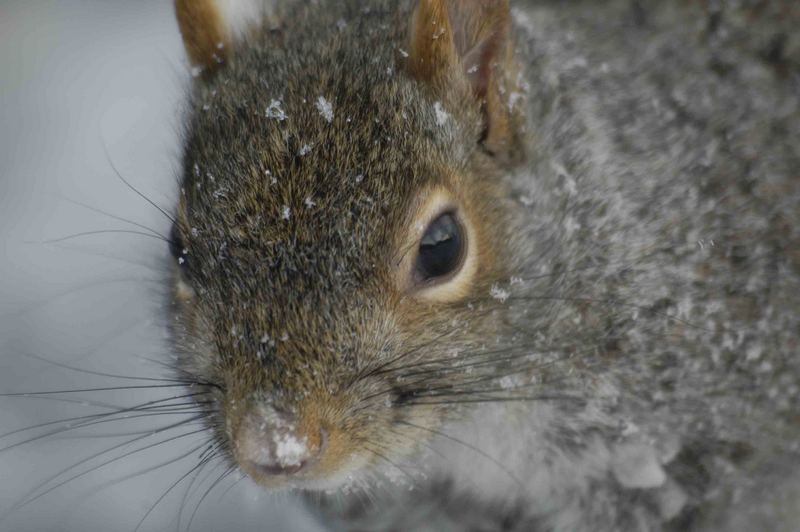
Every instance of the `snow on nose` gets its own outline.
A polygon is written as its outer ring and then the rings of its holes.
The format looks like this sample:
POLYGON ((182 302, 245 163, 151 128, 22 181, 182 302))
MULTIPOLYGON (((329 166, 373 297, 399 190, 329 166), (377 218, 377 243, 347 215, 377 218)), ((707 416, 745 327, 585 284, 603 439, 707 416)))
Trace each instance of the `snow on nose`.
POLYGON ((313 442, 299 427, 296 417, 291 414, 278 411, 269 406, 257 406, 245 415, 235 435, 236 454, 244 469, 253 471, 260 475, 273 476, 284 476, 293 475, 311 467, 317 460, 321 453, 324 442, 324 434, 320 434, 313 442))

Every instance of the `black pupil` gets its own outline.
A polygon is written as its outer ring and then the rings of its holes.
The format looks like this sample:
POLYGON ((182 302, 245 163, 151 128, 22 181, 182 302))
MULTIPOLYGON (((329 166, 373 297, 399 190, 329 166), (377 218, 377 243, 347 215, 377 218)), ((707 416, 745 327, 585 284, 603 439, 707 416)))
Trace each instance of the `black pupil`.
POLYGON ((456 270, 461 264, 463 240, 460 227, 454 218, 452 214, 443 214, 431 223, 427 229, 420 243, 417 264, 417 272, 423 280, 444 276, 456 270))

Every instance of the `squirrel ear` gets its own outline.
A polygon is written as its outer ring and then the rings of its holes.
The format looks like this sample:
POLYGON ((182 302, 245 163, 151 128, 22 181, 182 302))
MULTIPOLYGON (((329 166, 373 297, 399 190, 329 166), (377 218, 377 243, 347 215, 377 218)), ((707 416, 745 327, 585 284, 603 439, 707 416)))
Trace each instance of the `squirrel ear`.
POLYGON ((409 33, 409 53, 406 66, 409 73, 418 80, 434 86, 438 88, 449 80, 459 61, 455 46, 453 30, 450 21, 447 0, 419 0, 413 13, 409 33))
POLYGON ((514 80, 517 69, 514 61, 510 30, 510 10, 508 0, 419 0, 413 14, 409 34, 409 51, 407 70, 411 76, 431 86, 435 91, 445 92, 464 82, 468 84, 474 96, 481 104, 485 121, 483 143, 486 148, 495 153, 503 151, 513 133, 511 129, 511 103, 509 99, 515 88, 514 80))
POLYGON ((225 61, 235 40, 262 21, 265 14, 265 0, 175 0, 175 11, 189 60, 194 66, 204 68, 212 71, 225 61))

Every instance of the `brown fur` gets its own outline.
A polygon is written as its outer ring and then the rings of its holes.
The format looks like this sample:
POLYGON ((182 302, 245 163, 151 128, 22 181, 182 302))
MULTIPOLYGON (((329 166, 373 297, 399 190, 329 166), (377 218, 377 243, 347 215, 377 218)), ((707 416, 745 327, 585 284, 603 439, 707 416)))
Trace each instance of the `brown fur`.
POLYGON ((220 13, 213 0, 175 0, 175 7, 176 15, 189 59, 195 65, 214 70, 226 57, 231 44, 230 36, 220 13))

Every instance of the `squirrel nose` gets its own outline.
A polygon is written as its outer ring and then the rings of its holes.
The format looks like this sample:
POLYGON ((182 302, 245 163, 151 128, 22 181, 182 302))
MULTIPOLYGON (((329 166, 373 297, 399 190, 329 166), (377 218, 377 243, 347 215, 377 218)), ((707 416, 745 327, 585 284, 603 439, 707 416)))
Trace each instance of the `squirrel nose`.
POLYGON ((308 468, 316 462, 322 451, 326 440, 323 430, 317 436, 310 438, 299 429, 296 417, 291 414, 277 411, 273 408, 260 406, 255 408, 243 418, 235 436, 238 457, 244 468, 266 476, 284 476, 293 475, 308 468))

